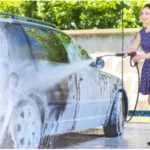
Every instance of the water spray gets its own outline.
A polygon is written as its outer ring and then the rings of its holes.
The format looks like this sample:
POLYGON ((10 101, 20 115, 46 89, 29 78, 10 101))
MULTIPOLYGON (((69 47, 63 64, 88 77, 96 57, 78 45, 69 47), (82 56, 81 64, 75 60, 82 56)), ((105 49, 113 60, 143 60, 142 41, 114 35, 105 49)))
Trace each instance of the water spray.
MULTIPOLYGON (((133 62, 133 57, 137 55, 137 53, 135 52, 130 52, 132 53, 127 53, 128 56, 130 56, 130 66, 132 67, 136 67, 138 75, 138 90, 136 102, 134 110, 129 120, 124 120, 127 122, 129 122, 132 118, 133 117, 137 106, 139 95, 140 80, 140 76, 139 71, 138 62, 133 62)), ((104 57, 113 56, 118 57, 122 57, 126 54, 124 53, 118 53, 114 54, 110 54, 97 57, 96 58, 96 66, 104 66, 104 61, 101 59, 104 57)))

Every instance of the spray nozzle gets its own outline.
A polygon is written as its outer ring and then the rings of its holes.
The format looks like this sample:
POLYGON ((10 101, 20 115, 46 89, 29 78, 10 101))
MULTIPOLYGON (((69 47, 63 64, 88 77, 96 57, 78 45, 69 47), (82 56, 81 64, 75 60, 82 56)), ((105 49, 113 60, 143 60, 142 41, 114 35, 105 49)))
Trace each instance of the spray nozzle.
POLYGON ((103 68, 105 64, 104 59, 103 61, 102 56, 98 57, 96 59, 95 67, 101 69, 99 68, 103 68))

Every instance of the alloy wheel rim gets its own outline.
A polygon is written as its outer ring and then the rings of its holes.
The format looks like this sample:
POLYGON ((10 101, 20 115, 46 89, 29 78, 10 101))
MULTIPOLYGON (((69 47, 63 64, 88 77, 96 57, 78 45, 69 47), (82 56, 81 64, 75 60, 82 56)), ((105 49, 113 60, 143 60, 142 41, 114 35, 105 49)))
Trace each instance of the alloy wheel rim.
POLYGON ((17 147, 22 148, 37 148, 37 143, 39 143, 39 136, 40 132, 39 125, 39 119, 37 118, 35 113, 36 113, 34 109, 29 105, 25 106, 21 109, 21 110, 19 114, 17 119, 16 130, 17 137, 16 141, 17 143, 17 147))

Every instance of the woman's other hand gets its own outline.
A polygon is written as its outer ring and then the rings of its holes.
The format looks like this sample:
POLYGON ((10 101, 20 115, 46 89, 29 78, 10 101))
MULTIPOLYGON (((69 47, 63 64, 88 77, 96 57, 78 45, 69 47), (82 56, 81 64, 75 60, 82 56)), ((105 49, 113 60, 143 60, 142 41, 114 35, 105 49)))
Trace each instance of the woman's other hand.
POLYGON ((141 56, 139 55, 137 55, 133 57, 133 61, 136 62, 137 62, 141 60, 141 56))

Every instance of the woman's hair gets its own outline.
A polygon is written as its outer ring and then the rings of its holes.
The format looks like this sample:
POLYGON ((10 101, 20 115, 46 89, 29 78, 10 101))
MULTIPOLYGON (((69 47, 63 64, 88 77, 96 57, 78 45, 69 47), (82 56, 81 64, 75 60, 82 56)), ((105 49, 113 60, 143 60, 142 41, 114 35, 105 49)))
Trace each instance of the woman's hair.
POLYGON ((144 8, 148 7, 150 10, 150 3, 145 3, 141 10, 141 12, 144 8))

